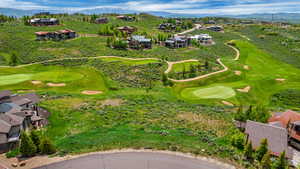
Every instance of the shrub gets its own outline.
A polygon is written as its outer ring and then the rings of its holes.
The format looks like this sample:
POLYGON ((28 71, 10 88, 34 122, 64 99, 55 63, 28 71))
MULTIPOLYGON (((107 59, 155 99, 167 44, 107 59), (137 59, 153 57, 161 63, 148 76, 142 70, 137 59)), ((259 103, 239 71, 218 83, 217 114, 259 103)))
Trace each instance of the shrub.
POLYGON ((14 149, 10 151, 5 154, 6 158, 11 158, 16 157, 20 154, 20 150, 21 149, 18 148, 14 149))
POLYGON ((34 156, 37 150, 37 149, 30 137, 24 132, 21 135, 21 142, 20 151, 21 155, 25 157, 29 157, 34 156))
POLYGON ((288 163, 285 157, 285 152, 282 152, 277 160, 274 164, 273 168, 276 169, 287 169, 288 167, 288 163))
POLYGON ((40 144, 40 137, 37 131, 36 130, 32 130, 30 134, 30 137, 33 142, 37 148, 37 152, 40 152, 39 146, 40 144))
POLYGON ((56 148, 55 147, 49 138, 45 137, 44 137, 41 142, 39 147, 42 154, 52 154, 56 152, 56 148))
POLYGON ((261 168, 264 169, 271 169, 271 163, 270 154, 267 152, 263 157, 261 163, 261 168))
POLYGON ((263 158, 266 153, 267 155, 268 149, 268 144, 267 139, 263 139, 261 142, 261 144, 259 148, 257 149, 256 154, 256 158, 258 161, 262 161, 262 157, 263 158))
POLYGON ((253 149, 251 141, 250 143, 249 141, 245 147, 244 151, 244 155, 245 159, 249 160, 253 160, 253 149))
POLYGON ((244 135, 242 133, 238 133, 238 134, 233 135, 231 139, 231 144, 235 147, 242 150, 244 148, 244 144, 245 140, 244 139, 244 135))

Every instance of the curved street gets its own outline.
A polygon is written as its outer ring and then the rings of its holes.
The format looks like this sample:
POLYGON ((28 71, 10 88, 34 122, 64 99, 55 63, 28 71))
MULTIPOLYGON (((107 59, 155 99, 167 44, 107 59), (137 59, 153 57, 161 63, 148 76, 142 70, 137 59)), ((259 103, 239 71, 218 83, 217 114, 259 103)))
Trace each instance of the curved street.
POLYGON ((191 158, 162 153, 144 152, 118 152, 120 153, 97 154, 89 155, 81 157, 52 164, 36 168, 37 169, 220 169, 233 168, 235 167, 212 160, 191 158))

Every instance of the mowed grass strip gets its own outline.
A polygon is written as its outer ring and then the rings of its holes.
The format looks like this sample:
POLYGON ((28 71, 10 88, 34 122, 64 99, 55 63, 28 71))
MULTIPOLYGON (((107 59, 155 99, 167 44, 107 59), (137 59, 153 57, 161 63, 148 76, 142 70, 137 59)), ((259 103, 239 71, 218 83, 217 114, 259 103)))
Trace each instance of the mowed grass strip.
POLYGON ((109 62, 112 62, 117 61, 123 64, 132 65, 140 65, 152 63, 156 63, 160 61, 157 59, 133 59, 129 58, 113 57, 102 57, 101 60, 109 62))
POLYGON ((8 75, 0 76, 0 86, 3 85, 8 85, 15 84, 30 80, 31 79, 33 75, 31 74, 14 74, 12 75, 8 75))
POLYGON ((204 87, 187 88, 183 90, 182 91, 181 93, 182 97, 188 100, 192 100, 207 99, 227 99, 235 96, 236 94, 234 90, 230 87, 220 86, 213 86, 215 87, 210 87, 202 88, 204 87))

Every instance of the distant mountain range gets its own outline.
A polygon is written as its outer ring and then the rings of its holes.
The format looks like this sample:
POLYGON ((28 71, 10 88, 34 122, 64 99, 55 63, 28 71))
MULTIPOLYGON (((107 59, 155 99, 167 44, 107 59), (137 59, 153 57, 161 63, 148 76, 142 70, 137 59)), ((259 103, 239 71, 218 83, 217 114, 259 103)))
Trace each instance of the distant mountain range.
MULTIPOLYGON (((211 16, 228 17, 246 19, 250 19, 268 21, 277 21, 295 23, 300 23, 300 13, 287 13, 265 14, 260 14, 238 15, 223 15, 201 14, 179 14, 160 11, 158 12, 146 12, 148 13, 156 16, 167 17, 200 17, 211 16)), ((4 15, 21 17, 22 16, 28 15, 30 16, 35 14, 36 13, 44 12, 57 13, 75 13, 75 12, 76 11, 62 10, 26 10, 7 8, 0 8, 0 14, 4 14, 4 15)), ((126 14, 141 13, 140 11, 126 10, 118 8, 96 8, 94 9, 88 9, 77 11, 76 12, 76 13, 91 14, 116 13, 121 14, 126 14)))

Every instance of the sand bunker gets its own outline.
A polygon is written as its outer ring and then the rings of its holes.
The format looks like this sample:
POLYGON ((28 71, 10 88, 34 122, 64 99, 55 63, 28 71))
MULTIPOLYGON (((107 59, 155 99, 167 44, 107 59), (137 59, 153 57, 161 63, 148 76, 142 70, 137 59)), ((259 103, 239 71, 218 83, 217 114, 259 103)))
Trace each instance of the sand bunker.
POLYGON ((287 80, 282 78, 276 78, 278 79, 274 79, 279 82, 283 82, 287 80))
POLYGON ((235 105, 230 102, 226 101, 222 101, 222 104, 229 106, 233 106, 235 105))
POLYGON ((248 86, 246 87, 241 89, 237 89, 237 91, 245 93, 248 93, 250 91, 251 87, 252 86, 248 86))
POLYGON ((94 95, 101 94, 104 92, 100 91, 96 91, 88 90, 84 90, 86 91, 82 91, 81 93, 87 95, 94 95))
POLYGON ((233 71, 236 73, 234 74, 239 76, 243 73, 241 71, 233 71))
POLYGON ((37 85, 43 83, 40 81, 35 80, 31 81, 32 84, 37 85))
POLYGON ((244 65, 243 67, 245 70, 249 70, 249 66, 248 65, 244 65))
POLYGON ((62 87, 67 85, 64 83, 47 83, 47 86, 54 87, 62 87))

